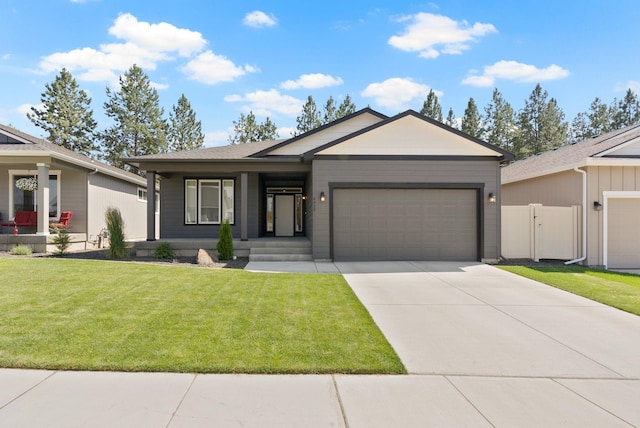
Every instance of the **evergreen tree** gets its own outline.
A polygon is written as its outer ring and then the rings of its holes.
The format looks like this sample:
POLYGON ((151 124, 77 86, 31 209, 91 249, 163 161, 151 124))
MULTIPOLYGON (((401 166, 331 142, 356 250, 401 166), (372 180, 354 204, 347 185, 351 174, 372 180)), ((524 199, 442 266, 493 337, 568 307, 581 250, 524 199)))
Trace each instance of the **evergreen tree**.
POLYGON ((570 131, 569 140, 573 143, 582 141, 592 136, 590 127, 589 122, 589 115, 584 112, 579 112, 574 118, 570 127, 570 131))
POLYGON ((568 140, 568 125, 565 120, 564 112, 559 107, 555 98, 551 98, 544 109, 542 119, 542 126, 540 130, 541 139, 543 142, 547 142, 548 146, 545 150, 556 148, 566 144, 568 140))
POLYGON ((312 96, 309 95, 306 103, 304 104, 301 115, 296 118, 297 124, 296 130, 294 132, 294 136, 297 136, 314 129, 322 125, 321 113, 318 111, 317 106, 312 96))
POLYGON ((422 109, 421 108, 420 113, 426 116, 441 122, 443 121, 442 109, 439 102, 438 98, 434 91, 431 89, 428 94, 427 99, 424 101, 422 109))
POLYGON ((356 110, 356 106, 353 102, 349 94, 347 94, 342 102, 339 106, 335 115, 335 119, 339 119, 354 113, 356 110))
POLYGON ((479 112, 475 102, 473 98, 470 98, 468 102, 467 108, 465 110, 464 115, 461 121, 461 131, 465 133, 474 137, 481 138, 483 133, 482 126, 482 119, 479 112))
POLYGON ((119 78, 120 91, 113 91, 107 88, 106 92, 108 99, 104 104, 105 114, 114 120, 114 124, 103 132, 102 136, 104 160, 117 167, 125 167, 120 158, 167 152, 167 125, 163 117, 164 109, 159 106, 159 97, 156 89, 152 87, 149 78, 140 67, 134 65, 119 78))
POLYGON ((455 121, 455 116, 454 112, 452 108, 449 108, 448 114, 446 118, 444 123, 449 126, 453 128, 457 128, 456 119, 455 121))
POLYGON ((543 152, 567 143, 568 136, 568 127, 564 119, 564 114, 558 106, 555 98, 547 102, 548 95, 547 91, 543 91, 540 84, 537 84, 527 100, 523 109, 519 112, 517 122, 520 129, 519 138, 516 145, 516 154, 526 156, 543 152))
POLYGON ((628 89, 623 99, 616 103, 616 109, 614 115, 614 124, 613 129, 619 129, 628 126, 640 123, 640 102, 636 94, 630 89, 628 89))
POLYGON ((51 84, 47 83, 41 97, 42 108, 31 107, 31 112, 26 114, 30 121, 47 132, 47 139, 51 142, 84 155, 90 155, 97 147, 94 142, 96 122, 93 118, 93 111, 90 107, 91 99, 84 90, 80 90, 76 81, 64 67, 60 73, 51 84))
POLYGON ((169 115, 168 141, 170 145, 170 150, 175 151, 190 150, 202 148, 204 144, 204 135, 202 131, 201 121, 196 120, 196 115, 185 95, 183 93, 178 101, 177 105, 174 105, 169 115))
POLYGON ((324 111, 322 121, 323 124, 326 124, 332 122, 337 119, 336 114, 337 116, 337 108, 335 104, 335 101, 331 95, 326 102, 324 107, 324 111))
POLYGON ((589 126, 588 134, 585 138, 598 135, 612 131, 614 129, 613 125, 614 119, 613 115, 615 110, 601 102, 597 96, 590 105, 590 109, 588 114, 589 126))
POLYGON ((264 123, 257 123, 254 113, 251 110, 246 116, 242 113, 237 121, 233 121, 234 129, 234 134, 230 136, 228 140, 232 144, 243 144, 274 139, 278 138, 277 128, 275 124, 267 117, 264 123))
POLYGON ((484 138, 489 143, 510 151, 514 151, 514 141, 516 136, 515 113, 512 107, 503 97, 499 90, 495 88, 492 95, 492 99, 489 104, 485 107, 484 126, 484 138))

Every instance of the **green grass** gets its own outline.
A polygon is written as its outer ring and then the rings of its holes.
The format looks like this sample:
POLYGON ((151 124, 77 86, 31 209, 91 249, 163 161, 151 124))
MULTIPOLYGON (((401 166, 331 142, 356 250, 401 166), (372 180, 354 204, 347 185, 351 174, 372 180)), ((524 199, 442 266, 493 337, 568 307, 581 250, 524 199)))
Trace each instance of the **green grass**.
POLYGON ((500 266, 501 269, 518 274, 555 287, 605 304, 640 316, 640 276, 636 275, 587 268, 575 266, 534 267, 514 266, 500 266))
POLYGON ((403 365, 366 310, 340 275, 251 273, 240 270, 219 270, 107 261, 48 259, 6 259, 0 259, 0 366, 7 367, 80 370, 159 371, 217 373, 406 373, 403 365))

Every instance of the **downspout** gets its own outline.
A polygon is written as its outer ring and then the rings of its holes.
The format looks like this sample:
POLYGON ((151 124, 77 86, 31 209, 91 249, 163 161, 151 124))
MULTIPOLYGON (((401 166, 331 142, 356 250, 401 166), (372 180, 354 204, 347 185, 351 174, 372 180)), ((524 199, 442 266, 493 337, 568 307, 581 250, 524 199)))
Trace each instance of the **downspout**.
POLYGON ((587 257, 586 253, 587 249, 587 175, 586 171, 582 170, 577 167, 572 168, 574 171, 582 174, 582 257, 572 260, 565 262, 565 265, 573 264, 579 262, 584 261, 587 257))

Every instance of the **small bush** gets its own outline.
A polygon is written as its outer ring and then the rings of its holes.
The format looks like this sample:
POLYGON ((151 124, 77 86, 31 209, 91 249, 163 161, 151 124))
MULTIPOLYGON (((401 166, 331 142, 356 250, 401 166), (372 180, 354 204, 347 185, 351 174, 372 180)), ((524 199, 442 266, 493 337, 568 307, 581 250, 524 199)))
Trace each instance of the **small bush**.
POLYGON ((65 254, 67 250, 71 243, 70 240, 71 238, 69 234, 67 229, 63 227, 59 228, 54 226, 51 231, 57 235, 53 237, 53 242, 56 246, 57 250, 57 254, 61 255, 65 254))
POLYGON ((31 255, 33 251, 32 248, 26 245, 16 245, 11 249, 10 253, 13 255, 31 255))
POLYGON ((105 213, 105 219, 109 237, 109 242, 108 257, 115 259, 121 259, 127 257, 127 249, 125 241, 124 228, 124 221, 119 209, 111 207, 108 207, 105 213))
POLYGON ((153 254, 154 259, 165 260, 171 260, 174 258, 174 254, 168 243, 164 242, 158 245, 155 250, 153 254))
POLYGON ((218 242, 216 248, 218 252, 218 256, 219 260, 232 260, 234 255, 233 242, 232 232, 230 224, 228 219, 221 224, 219 232, 218 242))

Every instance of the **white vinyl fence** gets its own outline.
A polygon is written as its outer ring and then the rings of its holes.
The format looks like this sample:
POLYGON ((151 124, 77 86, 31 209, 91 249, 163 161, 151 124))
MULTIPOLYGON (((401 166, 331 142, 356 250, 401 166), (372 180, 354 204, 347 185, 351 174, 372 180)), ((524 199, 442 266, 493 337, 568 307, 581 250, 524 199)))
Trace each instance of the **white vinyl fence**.
POLYGON ((571 260, 581 257, 581 206, 561 207, 549 207, 538 204, 531 204, 527 206, 502 206, 502 257, 509 259, 530 259, 536 261, 543 259, 550 259, 571 260))

